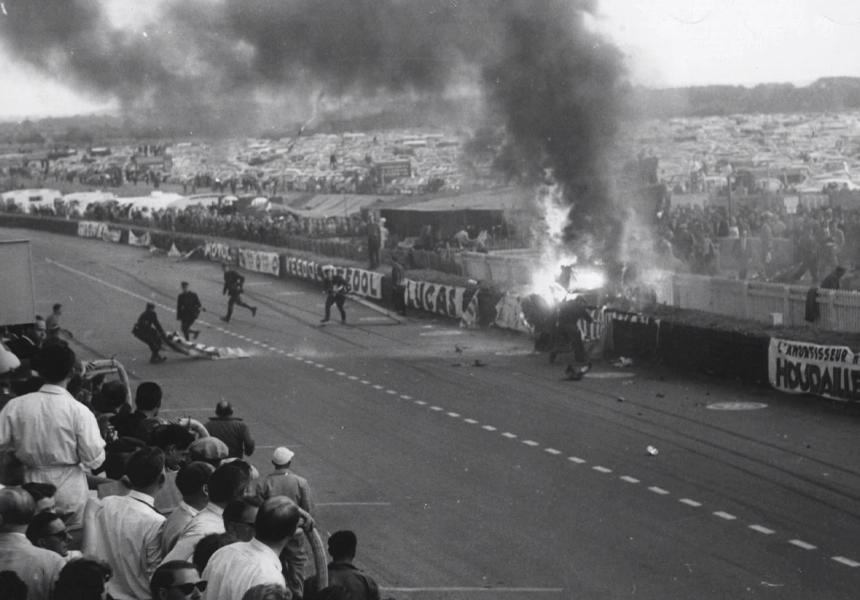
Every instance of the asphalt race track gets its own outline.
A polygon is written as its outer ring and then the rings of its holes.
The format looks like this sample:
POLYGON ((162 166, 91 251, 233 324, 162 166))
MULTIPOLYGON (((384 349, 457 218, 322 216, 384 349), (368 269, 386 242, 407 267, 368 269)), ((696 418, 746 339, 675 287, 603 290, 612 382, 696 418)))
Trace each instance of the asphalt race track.
POLYGON ((294 470, 309 479, 318 507, 317 522, 323 533, 349 527, 359 535, 358 561, 383 587, 383 597, 463 599, 618 598, 733 599, 737 598, 856 599, 860 584, 860 412, 856 408, 709 379, 685 377, 647 364, 620 369, 603 362, 580 383, 564 380, 564 360, 552 367, 545 356, 532 354, 527 338, 498 331, 462 332, 455 322, 414 315, 401 325, 356 302, 347 302, 349 325, 319 324, 324 296, 311 284, 247 273, 246 300, 260 307, 256 318, 239 306, 229 326, 219 321, 226 307, 218 264, 179 260, 129 247, 38 232, 1 229, 0 239, 32 239, 39 313, 47 316, 54 301, 64 303, 63 326, 75 332, 72 345, 82 358, 118 357, 135 381, 156 380, 165 388, 164 416, 191 415, 205 423, 219 400, 232 401, 237 415, 249 422, 259 447, 250 461, 265 474, 273 448, 284 444, 295 451, 294 470), (200 343, 246 349, 252 358, 214 361, 187 358, 167 351, 167 363, 150 365, 148 349, 129 333, 147 298, 155 302, 166 330, 179 329, 173 311, 181 280, 188 280, 208 310, 202 317, 200 343))

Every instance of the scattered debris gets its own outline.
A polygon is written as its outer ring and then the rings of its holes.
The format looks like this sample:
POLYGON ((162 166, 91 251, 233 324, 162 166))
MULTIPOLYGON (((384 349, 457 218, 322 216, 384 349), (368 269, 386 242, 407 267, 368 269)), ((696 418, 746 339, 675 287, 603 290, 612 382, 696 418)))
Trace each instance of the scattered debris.
POLYGON ((474 362, 474 366, 477 367, 485 367, 486 365, 486 363, 484 363, 481 361, 477 359, 474 362))
POLYGON ((613 365, 620 368, 631 366, 633 365, 633 359, 621 356, 613 365))
POLYGON ((462 354, 463 352, 463 350, 457 345, 455 345, 455 353, 458 354, 462 354))
POLYGON ((663 398, 666 396, 662 393, 659 393, 659 392, 654 395, 658 398, 663 398))
POLYGON ((618 398, 617 396, 617 401, 620 402, 624 402, 626 401, 624 397, 619 396, 618 398))
POLYGON ((652 456, 656 456, 659 452, 657 448, 653 446, 649 445, 646 449, 648 454, 652 456))
POLYGON ((635 382, 632 380, 626 380, 622 382, 622 385, 627 386, 631 385, 635 382))

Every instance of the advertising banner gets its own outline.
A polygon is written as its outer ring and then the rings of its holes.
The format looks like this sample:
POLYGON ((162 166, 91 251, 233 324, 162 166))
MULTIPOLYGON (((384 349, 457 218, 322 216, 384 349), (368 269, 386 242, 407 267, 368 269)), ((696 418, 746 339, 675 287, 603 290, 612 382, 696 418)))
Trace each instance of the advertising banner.
POLYGON ((238 259, 236 250, 227 245, 214 242, 207 242, 203 248, 204 254, 209 260, 236 263, 238 259))
POLYGON ((279 255, 276 253, 243 249, 239 249, 239 266, 248 270, 273 275, 278 276, 280 272, 279 255))
POLYGON ((78 223, 78 236, 88 238, 101 238, 104 232, 107 228, 106 224, 99 222, 82 221, 78 223))
POLYGON ((382 299, 382 274, 357 268, 353 268, 335 267, 335 272, 340 275, 347 281, 351 288, 351 292, 357 295, 377 299, 382 299))
POLYGON ((770 342, 768 366, 770 383, 774 388, 784 392, 800 394, 812 394, 836 400, 860 400, 860 354, 855 354, 850 348, 842 346, 828 346, 771 338, 770 342))
POLYGON ((150 232, 145 232, 139 236, 135 235, 130 229, 129 232, 128 244, 132 246, 147 247, 151 246, 151 237, 150 232))
POLYGON ((414 281, 406 279, 406 297, 408 306, 420 310, 459 319, 463 316, 464 308, 464 296, 467 289, 440 284, 414 281))
POLYGON ((105 227, 103 231, 101 236, 102 240, 107 241, 114 243, 119 243, 121 239, 122 230, 118 229, 113 229, 109 227, 105 227))
POLYGON ((323 281, 322 264, 316 262, 297 258, 291 257, 286 259, 286 274, 290 276, 296 277, 313 281, 323 281))

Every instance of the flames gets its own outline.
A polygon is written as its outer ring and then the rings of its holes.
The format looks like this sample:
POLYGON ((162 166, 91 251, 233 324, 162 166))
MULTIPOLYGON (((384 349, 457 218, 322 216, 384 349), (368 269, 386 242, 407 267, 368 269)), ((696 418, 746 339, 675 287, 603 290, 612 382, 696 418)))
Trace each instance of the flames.
POLYGON ((598 264, 588 264, 584 261, 590 258, 591 244, 586 243, 580 246, 578 253, 572 251, 564 241, 564 231, 569 222, 570 206, 565 202, 561 185, 554 183, 541 185, 537 192, 536 205, 541 215, 535 235, 540 253, 539 267, 533 273, 528 292, 542 296, 552 306, 562 301, 572 292, 578 292, 596 290, 606 285, 607 279, 604 269, 598 264))

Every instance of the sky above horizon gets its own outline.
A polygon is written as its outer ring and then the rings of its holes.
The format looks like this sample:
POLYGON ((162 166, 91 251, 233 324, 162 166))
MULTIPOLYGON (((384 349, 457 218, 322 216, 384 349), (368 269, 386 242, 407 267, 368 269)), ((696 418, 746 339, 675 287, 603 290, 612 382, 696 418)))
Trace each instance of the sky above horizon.
MULTIPOLYGON (((717 84, 744 85, 783 82, 805 85, 821 77, 836 76, 860 76, 860 0, 682 0, 596 0, 599 14, 588 23, 620 48, 626 57, 632 83, 651 87, 675 87, 717 84)), ((16 63, 5 50, 0 49, 0 79, 5 93, 0 94, 0 119, 81 114, 111 108, 112 99, 87 96, 49 79, 23 64, 16 63)), ((160 0, 100 0, 108 9, 115 25, 134 28, 136 21, 144 20, 155 11, 160 0)))

